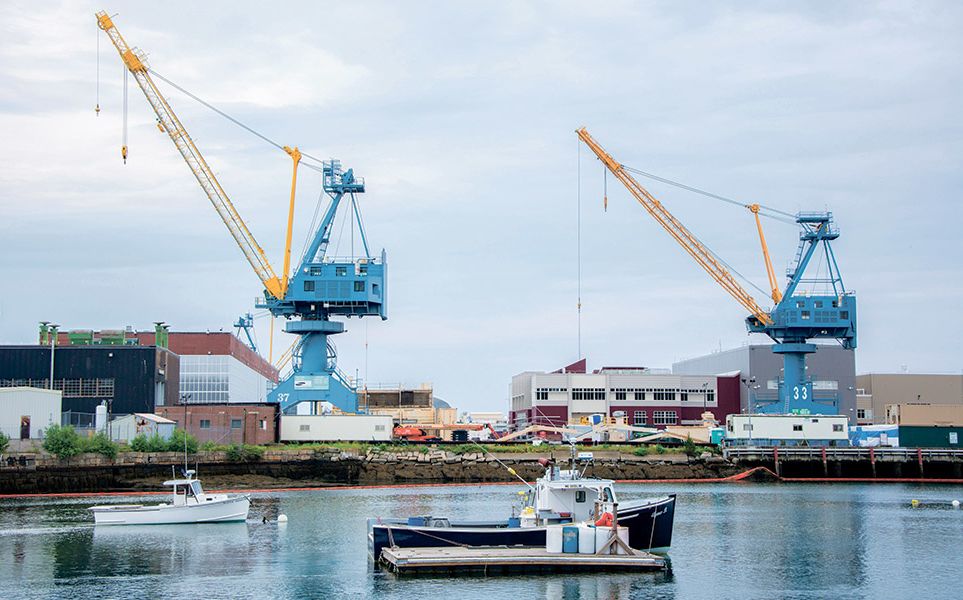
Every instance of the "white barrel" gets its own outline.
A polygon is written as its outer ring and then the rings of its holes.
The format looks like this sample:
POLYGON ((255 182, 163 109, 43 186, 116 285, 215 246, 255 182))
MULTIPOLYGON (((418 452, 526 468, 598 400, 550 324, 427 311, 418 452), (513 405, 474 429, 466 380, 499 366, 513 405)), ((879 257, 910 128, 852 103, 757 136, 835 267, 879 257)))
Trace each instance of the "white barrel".
POLYGON ((106 432, 108 412, 106 403, 105 402, 95 407, 95 431, 98 433, 106 432))
MULTIPOLYGON (((596 550, 597 551, 603 547, 608 541, 612 534, 612 527, 605 527, 599 526, 595 528, 596 532, 595 540, 596 550)), ((623 526, 618 528, 618 537, 628 545, 628 536, 629 532, 628 528, 623 526)), ((619 546, 614 545, 609 547, 609 553, 626 554, 628 553, 619 546), (613 548, 617 548, 617 552, 611 552, 613 548)))
POLYGON ((556 553, 561 554, 563 551, 563 525, 551 525, 546 528, 546 551, 549 553, 556 553))
POLYGON ((594 554, 596 549, 596 537, 594 527, 587 524, 581 524, 578 526, 579 530, 579 554, 594 554))

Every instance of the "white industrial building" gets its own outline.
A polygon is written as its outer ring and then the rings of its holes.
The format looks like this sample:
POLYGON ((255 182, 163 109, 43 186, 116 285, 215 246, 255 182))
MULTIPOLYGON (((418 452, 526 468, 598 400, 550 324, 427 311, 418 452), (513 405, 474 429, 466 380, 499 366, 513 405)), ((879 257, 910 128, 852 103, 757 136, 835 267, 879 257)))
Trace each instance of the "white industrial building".
POLYGON ((524 372, 512 377, 512 394, 509 419, 512 430, 519 430, 530 425, 562 426, 582 423, 596 413, 611 416, 621 412, 630 425, 661 427, 702 423, 702 412, 709 411, 721 422, 729 412, 738 411, 738 390, 737 373, 730 376, 702 375, 678 375, 646 368, 608 367, 587 373, 584 360, 555 372, 524 372))
POLYGON ((61 425, 62 401, 62 391, 30 387, 8 387, 0 389, 0 430, 11 440, 39 439, 43 437, 43 433, 50 425, 61 425))

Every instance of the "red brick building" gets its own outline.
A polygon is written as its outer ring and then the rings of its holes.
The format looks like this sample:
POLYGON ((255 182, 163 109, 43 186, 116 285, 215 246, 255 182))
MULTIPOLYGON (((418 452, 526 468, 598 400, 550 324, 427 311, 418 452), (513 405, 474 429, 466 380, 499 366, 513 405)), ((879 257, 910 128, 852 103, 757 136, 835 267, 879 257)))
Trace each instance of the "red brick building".
POLYGON ((178 428, 184 428, 202 444, 209 441, 225 445, 238 443, 258 445, 273 443, 277 440, 277 406, 272 404, 250 404, 232 403, 230 404, 185 404, 173 406, 160 406, 156 408, 155 413, 176 422, 178 428))

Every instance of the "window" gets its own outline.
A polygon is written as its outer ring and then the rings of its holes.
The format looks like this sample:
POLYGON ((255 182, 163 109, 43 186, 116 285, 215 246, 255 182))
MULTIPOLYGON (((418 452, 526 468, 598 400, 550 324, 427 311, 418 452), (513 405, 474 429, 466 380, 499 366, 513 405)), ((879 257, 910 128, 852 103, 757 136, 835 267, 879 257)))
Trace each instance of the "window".
POLYGON ((803 426, 800 424, 794 424, 793 427, 793 431, 800 431, 800 433, 803 429, 803 426))
POLYGON ((211 427, 211 421, 207 419, 201 419, 200 422, 200 426, 199 424, 200 429, 210 429, 211 427))
POLYGON ((322 275, 322 268, 319 266, 312 266, 309 270, 310 275, 313 276, 317 277, 322 275))
POLYGON ((818 309, 819 308, 823 308, 823 302, 818 300, 814 302, 814 307, 818 309))
POLYGON ((706 402, 714 402, 715 400, 715 394, 714 390, 706 390, 705 395, 706 402))
POLYGON ((626 393, 623 389, 623 391, 616 391, 615 394, 615 399, 619 401, 623 401, 626 400, 626 393))
POLYGON ((797 308, 804 308, 805 306, 805 302, 801 300, 799 301, 797 301, 797 308))
POLYGON ((857 419, 865 419, 866 417, 866 410, 861 408, 857 410, 857 419))
POLYGON ((572 388, 572 400, 606 400, 606 389, 582 388, 572 388))
POLYGON ((801 311, 801 319, 806 320, 810 319, 810 311, 801 311))
POLYGON ((833 424, 833 431, 836 432, 842 432, 844 429, 842 424, 833 424))
POLYGON ((365 290, 365 282, 363 281, 355 281, 354 284, 354 291, 357 292, 364 292, 365 290))
POLYGON ((752 431, 753 429, 752 425, 748 423, 744 423, 743 426, 743 431, 752 431))
POLYGON ((848 320, 849 316, 847 311, 840 311, 839 315, 841 320, 848 320))
POLYGON ((683 401, 683 402, 688 400, 688 392, 683 392, 680 392, 680 400, 683 401))
POLYGON ((303 290, 307 292, 314 291, 315 291, 315 282, 311 280, 305 280, 303 283, 303 290))
POLYGON ((309 432, 310 430, 310 425, 308 424, 301 424, 299 427, 299 431, 302 432, 309 432))
POLYGON ((259 422, 259 428, 262 430, 267 430, 267 420, 262 418, 259 422))
POLYGON ((585 490, 577 490, 575 495, 575 499, 576 503, 584 503, 586 500, 586 494, 585 490))
POLYGON ((638 401, 644 401, 645 399, 645 392, 643 391, 636 391, 635 394, 635 400, 638 401))
POLYGON ((664 389, 654 390, 654 400, 659 401, 674 401, 676 398, 676 394, 675 390, 664 389))
POLYGON ((377 432, 384 432, 385 430, 385 425, 375 425, 374 430, 377 432))
POLYGON ((231 422, 231 429, 238 429, 242 428, 243 424, 242 420, 240 419, 232 419, 231 422))
POLYGON ((662 424, 675 424, 677 421, 677 413, 674 411, 653 411, 653 423, 657 425, 662 424))
POLYGON ((545 389, 537 389, 536 392, 536 400, 541 401, 549 400, 548 399, 548 391, 545 389))
POLYGON ((634 411, 634 425, 645 425, 647 422, 647 416, 645 411, 634 411))
POLYGON ((347 272, 346 267, 342 266, 337 266, 335 269, 335 275, 341 277, 346 276, 347 272))

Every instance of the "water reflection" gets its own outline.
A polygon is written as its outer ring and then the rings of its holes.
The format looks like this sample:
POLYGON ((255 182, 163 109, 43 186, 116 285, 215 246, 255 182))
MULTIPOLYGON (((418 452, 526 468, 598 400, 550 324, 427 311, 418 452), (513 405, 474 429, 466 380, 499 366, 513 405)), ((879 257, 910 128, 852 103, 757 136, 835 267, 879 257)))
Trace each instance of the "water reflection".
POLYGON ((0 500, 0 582, 16 582, 17 597, 60 597, 64 590, 77 597, 177 596, 311 598, 371 597, 398 598, 495 598, 510 597, 601 600, 637 598, 876 597, 948 597, 957 584, 952 559, 963 545, 963 511, 908 507, 909 498, 920 497, 926 505, 963 496, 957 487, 926 486, 925 491, 902 485, 746 485, 626 486, 622 496, 633 498, 678 492, 671 574, 604 574, 404 578, 368 569, 365 518, 421 513, 480 520, 509 513, 515 490, 511 486, 317 491, 255 494, 249 523, 227 524, 93 528, 87 508, 93 500, 0 500), (281 512, 290 518, 286 527, 275 522, 281 512))

